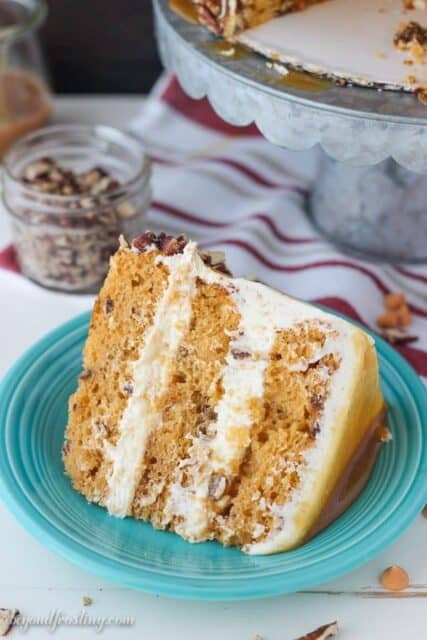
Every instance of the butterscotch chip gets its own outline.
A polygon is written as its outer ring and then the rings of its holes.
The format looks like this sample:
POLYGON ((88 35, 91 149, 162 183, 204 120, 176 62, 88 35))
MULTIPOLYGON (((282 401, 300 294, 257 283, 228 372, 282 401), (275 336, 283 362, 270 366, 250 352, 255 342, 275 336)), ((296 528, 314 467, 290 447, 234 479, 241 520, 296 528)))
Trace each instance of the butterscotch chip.
POLYGON ((409 577, 406 571, 402 568, 396 565, 393 565, 384 570, 381 576, 381 583, 384 588, 390 591, 401 591, 407 588, 409 584, 409 577))
POLYGON ((384 304, 387 310, 395 310, 402 306, 406 304, 406 299, 404 293, 400 292, 396 292, 385 295, 384 300, 384 304))
POLYGON ((397 317, 396 312, 392 311, 386 311, 377 318, 377 325, 381 328, 394 328, 398 327, 398 321, 397 317))
POLYGON ((409 327, 412 322, 412 318, 411 313, 407 305, 404 305, 396 311, 397 323, 399 327, 409 327))

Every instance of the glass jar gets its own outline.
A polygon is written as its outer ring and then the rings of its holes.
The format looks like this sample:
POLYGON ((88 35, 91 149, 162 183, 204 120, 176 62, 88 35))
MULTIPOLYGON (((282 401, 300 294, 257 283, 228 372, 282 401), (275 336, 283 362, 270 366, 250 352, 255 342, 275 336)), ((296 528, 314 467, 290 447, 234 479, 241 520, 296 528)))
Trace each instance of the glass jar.
POLYGON ((130 135, 106 126, 59 125, 45 128, 27 135, 15 144, 4 157, 3 188, 3 203, 10 218, 18 260, 24 274, 34 281, 48 288, 71 292, 96 292, 106 275, 110 256, 117 249, 121 233, 129 240, 143 231, 143 220, 151 199, 150 176, 150 163, 140 143, 130 135), (73 176, 95 171, 99 176, 109 176, 110 183, 106 191, 100 192, 96 185, 89 195, 49 193, 50 171, 40 172, 36 179, 37 189, 28 179, 28 170, 35 166, 43 169, 43 164, 55 163, 73 176))
POLYGON ((45 68, 36 32, 46 19, 47 11, 44 0, 0 0, 0 156, 2 156, 9 146, 21 136, 46 124, 51 114, 51 102, 45 68))

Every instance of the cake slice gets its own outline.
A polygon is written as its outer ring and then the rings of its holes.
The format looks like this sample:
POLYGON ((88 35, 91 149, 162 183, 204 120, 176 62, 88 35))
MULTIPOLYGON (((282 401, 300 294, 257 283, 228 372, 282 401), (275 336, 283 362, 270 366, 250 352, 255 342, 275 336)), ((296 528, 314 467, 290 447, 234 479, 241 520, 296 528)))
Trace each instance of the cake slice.
POLYGON ((125 241, 111 261, 110 270, 94 308, 77 392, 70 398, 69 419, 63 453, 66 471, 78 491, 119 518, 129 516, 151 522, 156 528, 173 530, 191 542, 215 539, 227 545, 237 545, 250 554, 267 554, 290 549, 304 542, 335 519, 358 496, 368 478, 378 450, 384 418, 384 403, 380 388, 376 353, 372 339, 354 325, 259 283, 229 276, 220 257, 201 253, 194 242, 148 232, 128 245, 125 241))
POLYGON ((316 4, 325 0, 192 0, 196 8, 199 21, 213 32, 226 38, 231 39, 241 31, 254 27, 280 15, 294 11, 302 10, 311 5, 316 4))

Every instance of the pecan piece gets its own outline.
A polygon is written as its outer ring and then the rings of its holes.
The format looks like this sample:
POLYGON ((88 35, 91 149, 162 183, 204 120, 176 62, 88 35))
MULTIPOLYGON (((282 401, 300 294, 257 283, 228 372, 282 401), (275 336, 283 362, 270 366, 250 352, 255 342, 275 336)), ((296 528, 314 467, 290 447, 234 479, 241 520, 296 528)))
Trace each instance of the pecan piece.
POLYGON ((217 419, 218 415, 216 411, 211 407, 209 403, 206 402, 202 404, 201 409, 201 413, 203 417, 203 419, 212 421, 217 419))
POLYGON ((211 268, 216 271, 222 273, 226 275, 232 275, 226 265, 225 258, 225 254, 220 251, 208 251, 206 250, 199 253, 200 256, 204 263, 211 268))
POLYGON ((232 349, 231 352, 232 356, 236 359, 245 359, 250 357, 251 355, 250 353, 245 351, 241 351, 237 349, 232 349))
POLYGON ((324 625, 311 632, 310 632, 305 635, 298 638, 297 640, 326 640, 338 634, 338 626, 337 621, 329 624, 324 625))
POLYGON ((226 489, 227 481, 225 477, 218 474, 212 474, 209 480, 208 487, 208 497, 214 500, 219 500, 223 495, 226 489))
POLYGON ((70 451, 71 445, 70 441, 67 439, 66 439, 63 445, 61 450, 63 458, 64 457, 66 457, 70 451))
POLYGON ((320 424, 318 420, 316 419, 310 424, 308 430, 310 435, 312 436, 316 436, 320 431, 320 424))
POLYGON ((405 49, 409 45, 415 42, 421 45, 425 45, 427 42, 427 29, 420 25, 418 22, 412 21, 400 25, 394 37, 394 44, 400 49, 405 49))
POLYGON ((110 313, 113 311, 114 307, 114 302, 111 298, 107 298, 105 302, 104 307, 105 313, 109 314, 110 313))
POLYGON ((324 402, 321 396, 317 394, 313 394, 310 399, 311 404, 313 408, 317 410, 321 410, 324 406, 324 402))
POLYGON ((182 253, 187 243, 187 238, 183 234, 177 237, 162 235, 159 238, 159 248, 165 255, 169 256, 177 254, 182 253))
POLYGON ((19 610, 12 608, 10 609, 0 608, 0 636, 6 636, 9 632, 14 624, 15 620, 20 614, 19 610))
POLYGON ((418 340, 418 336, 409 333, 402 329, 398 328, 386 328, 381 333, 382 337, 392 345, 406 344, 414 342, 418 340))
POLYGON ((131 246, 139 252, 143 252, 151 245, 155 244, 156 237, 154 233, 150 231, 148 231, 136 238, 131 242, 131 246))

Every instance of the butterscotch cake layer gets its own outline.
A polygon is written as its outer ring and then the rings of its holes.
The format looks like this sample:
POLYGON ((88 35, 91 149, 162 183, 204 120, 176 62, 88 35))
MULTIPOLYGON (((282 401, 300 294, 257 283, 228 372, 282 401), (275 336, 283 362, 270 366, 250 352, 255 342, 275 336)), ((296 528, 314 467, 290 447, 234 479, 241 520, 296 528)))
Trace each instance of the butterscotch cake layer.
POLYGON ((69 400, 69 420, 64 448, 67 472, 73 481, 75 488, 85 494, 88 499, 104 504, 108 492, 106 481, 112 469, 107 450, 116 446, 120 434, 119 425, 133 388, 132 366, 143 347, 145 334, 152 325, 157 302, 163 295, 167 281, 167 267, 154 265, 154 256, 149 253, 143 254, 124 253, 119 251, 112 260, 110 270, 102 290, 95 304, 90 325, 90 337, 85 346, 83 371, 80 377, 78 390, 69 400))
POLYGON ((215 409, 223 394, 222 373, 229 347, 230 335, 237 327, 238 317, 227 291, 218 285, 200 281, 195 284, 196 289, 191 308, 191 320, 180 344, 165 392, 159 399, 159 410, 161 417, 157 428, 151 433, 146 452, 139 486, 136 492, 132 512, 135 516, 150 520, 158 527, 163 528, 167 526, 179 529, 181 516, 177 510, 172 508, 171 487, 177 485, 185 487, 194 482, 194 476, 199 470, 185 465, 183 461, 190 459, 190 452, 194 439, 208 437, 209 430, 216 417, 215 409))
POLYGON ((378 439, 372 425, 382 423, 384 403, 380 390, 376 355, 373 342, 363 331, 340 319, 259 284, 225 274, 222 258, 200 254, 195 242, 147 233, 129 245, 123 244, 112 260, 110 272, 96 303, 84 356, 84 370, 77 393, 70 399, 70 415, 64 450, 65 468, 76 489, 117 517, 131 516, 152 522, 157 528, 169 528, 193 543, 212 539, 239 546, 248 553, 272 553, 295 547, 340 514, 362 490, 375 457, 378 439), (359 458, 371 460, 363 473, 359 458))

